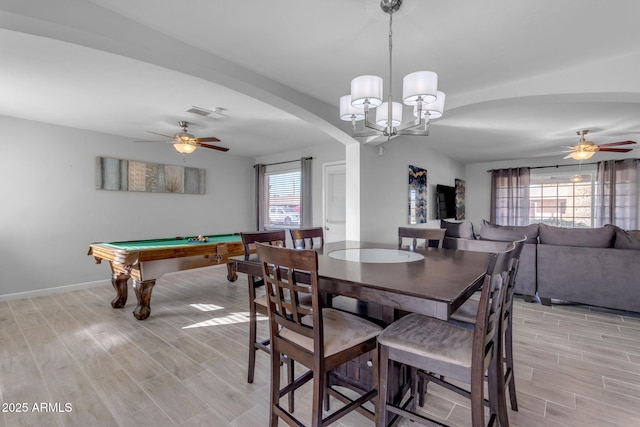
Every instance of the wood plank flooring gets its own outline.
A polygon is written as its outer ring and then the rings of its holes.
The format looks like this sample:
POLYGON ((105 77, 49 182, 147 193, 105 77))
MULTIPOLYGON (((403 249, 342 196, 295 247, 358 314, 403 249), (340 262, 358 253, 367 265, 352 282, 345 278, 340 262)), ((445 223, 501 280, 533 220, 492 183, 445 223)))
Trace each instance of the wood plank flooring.
MULTIPOLYGON (((166 275, 154 287, 151 317, 144 321, 136 321, 131 313, 135 305, 135 294, 131 291, 126 309, 113 310, 108 302, 116 295, 111 285, 42 297, 0 302, 0 427, 29 426, 224 426, 247 427, 268 425, 269 359, 264 353, 258 353, 256 379, 252 385, 246 382, 248 327, 246 279, 242 274, 234 284, 226 281, 226 269, 222 265, 166 275)), ((571 305, 542 306, 516 299, 514 312, 515 367, 520 411, 509 413, 512 426, 640 426, 640 315, 571 305)), ((430 384, 425 411, 453 426, 467 426, 471 423, 468 401, 430 384)), ((297 393, 297 415, 308 420, 310 387, 297 393)), ((372 424, 358 414, 351 414, 337 426, 366 426, 372 424)), ((266 321, 260 321, 261 335, 267 334, 266 321)))

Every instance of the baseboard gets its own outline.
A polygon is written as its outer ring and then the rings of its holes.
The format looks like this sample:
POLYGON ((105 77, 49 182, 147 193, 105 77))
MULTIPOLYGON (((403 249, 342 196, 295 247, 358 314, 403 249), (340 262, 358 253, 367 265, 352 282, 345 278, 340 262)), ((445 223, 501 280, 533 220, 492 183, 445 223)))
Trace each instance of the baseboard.
POLYGON ((0 302, 5 301, 27 298, 38 297, 84 289, 87 289, 111 284, 110 280, 102 280, 100 281, 89 282, 70 285, 66 285, 57 287, 41 289, 10 294, 0 295, 0 302))

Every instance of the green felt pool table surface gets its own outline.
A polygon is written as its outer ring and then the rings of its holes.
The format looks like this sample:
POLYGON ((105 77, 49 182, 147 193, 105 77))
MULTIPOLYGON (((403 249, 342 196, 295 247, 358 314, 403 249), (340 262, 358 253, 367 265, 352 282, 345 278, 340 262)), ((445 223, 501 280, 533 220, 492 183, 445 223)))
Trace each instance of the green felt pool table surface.
POLYGON ((192 241, 188 240, 198 236, 192 236, 176 238, 168 238, 145 240, 130 241, 110 242, 103 242, 102 245, 110 246, 116 249, 128 251, 136 251, 148 249, 154 249, 170 247, 196 245, 222 243, 241 242, 241 236, 234 234, 225 234, 221 235, 207 235, 208 242, 192 241))

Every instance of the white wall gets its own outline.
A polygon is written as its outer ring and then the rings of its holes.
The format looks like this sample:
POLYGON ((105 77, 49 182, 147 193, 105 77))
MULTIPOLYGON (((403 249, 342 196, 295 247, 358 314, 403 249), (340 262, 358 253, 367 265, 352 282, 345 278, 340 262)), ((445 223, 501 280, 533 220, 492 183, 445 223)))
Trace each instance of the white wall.
POLYGON ((176 152, 170 144, 135 143, 126 138, 0 116, 0 128, 2 132, 2 155, 0 159, 0 183, 2 202, 0 213, 0 296, 108 279, 110 272, 107 262, 97 267, 87 253, 89 243, 97 241, 113 241, 204 234, 221 234, 246 230, 253 228, 251 195, 253 184, 253 160, 211 150, 198 149, 194 154, 184 157, 176 152), (206 195, 167 194, 95 190, 94 168, 96 155, 167 164, 182 165, 206 169, 206 195))
POLYGON ((378 242, 397 243, 397 227, 408 225, 408 166, 413 165, 427 170, 428 198, 428 223, 424 226, 439 228, 439 221, 435 219, 436 215, 435 196, 435 185, 440 184, 454 186, 456 178, 465 179, 465 169, 463 165, 431 149, 428 138, 420 137, 398 137, 384 144, 386 152, 383 156, 379 156, 377 147, 364 146, 361 152, 361 240, 378 242))

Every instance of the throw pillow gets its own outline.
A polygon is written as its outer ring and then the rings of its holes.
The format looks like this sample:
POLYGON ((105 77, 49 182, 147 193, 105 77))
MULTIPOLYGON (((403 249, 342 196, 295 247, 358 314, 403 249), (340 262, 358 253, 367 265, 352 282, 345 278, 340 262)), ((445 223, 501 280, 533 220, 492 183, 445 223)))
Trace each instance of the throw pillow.
POLYGON ((633 249, 640 250, 640 230, 632 230, 628 231, 617 228, 616 233, 614 248, 623 249, 633 249))
POLYGON ((506 241, 513 241, 521 239, 525 235, 526 239, 525 243, 537 243, 539 231, 539 228, 537 223, 526 226, 503 226, 495 224, 485 220, 484 219, 480 233, 480 239, 483 240, 506 241))
POLYGON ((608 224, 600 228, 583 228, 579 229, 556 227, 541 223, 539 226, 539 238, 541 244, 545 244, 565 246, 583 247, 606 248, 612 247, 612 244, 615 233, 616 227, 612 225, 608 224))
POLYGON ((440 228, 446 229, 445 236, 447 237, 451 237, 469 239, 475 239, 473 225, 470 221, 454 222, 443 220, 441 220, 440 228))

